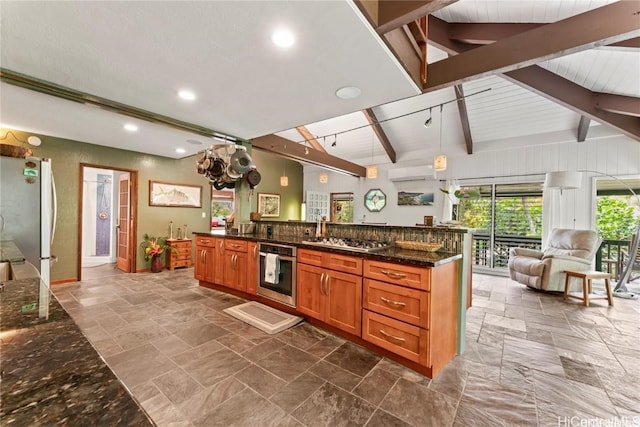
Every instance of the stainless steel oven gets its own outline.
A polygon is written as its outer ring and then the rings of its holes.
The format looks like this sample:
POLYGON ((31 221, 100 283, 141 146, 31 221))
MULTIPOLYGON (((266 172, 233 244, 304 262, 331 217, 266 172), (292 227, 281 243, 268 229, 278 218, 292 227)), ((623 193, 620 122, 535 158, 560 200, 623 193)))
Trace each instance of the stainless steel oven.
POLYGON ((284 245, 260 242, 259 247, 260 260, 259 267, 259 274, 257 286, 257 294, 293 307, 296 307, 296 247, 284 245), (279 274, 277 280, 272 280, 278 283, 271 283, 265 280, 266 260, 268 254, 274 254, 278 255, 279 267, 279 274))

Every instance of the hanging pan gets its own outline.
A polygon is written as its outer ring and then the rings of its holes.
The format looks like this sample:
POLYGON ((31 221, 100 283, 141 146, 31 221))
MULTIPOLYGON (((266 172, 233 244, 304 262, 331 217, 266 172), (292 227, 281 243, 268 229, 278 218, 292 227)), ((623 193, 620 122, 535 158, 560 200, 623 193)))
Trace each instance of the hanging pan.
POLYGON ((250 170, 246 173, 246 180, 250 187, 253 188, 257 186, 260 182, 261 180, 261 176, 259 172, 255 168, 250 170))
POLYGON ((251 157, 248 154, 245 147, 239 146, 231 157, 230 162, 231 167, 237 172, 241 174, 245 173, 254 168, 251 157))

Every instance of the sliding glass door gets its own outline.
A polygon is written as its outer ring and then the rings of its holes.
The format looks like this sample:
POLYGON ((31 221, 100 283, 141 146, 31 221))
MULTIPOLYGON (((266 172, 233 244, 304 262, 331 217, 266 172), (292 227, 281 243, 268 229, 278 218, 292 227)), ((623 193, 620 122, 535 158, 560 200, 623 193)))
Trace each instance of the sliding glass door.
POLYGON ((454 206, 454 217, 465 226, 475 229, 473 255, 474 269, 485 271, 499 271, 503 272, 507 270, 509 251, 511 247, 525 247, 540 249, 542 241, 542 182, 535 183, 501 184, 493 184, 474 186, 462 186, 461 190, 471 190, 481 195, 477 198, 466 198, 460 199, 459 204, 454 206))

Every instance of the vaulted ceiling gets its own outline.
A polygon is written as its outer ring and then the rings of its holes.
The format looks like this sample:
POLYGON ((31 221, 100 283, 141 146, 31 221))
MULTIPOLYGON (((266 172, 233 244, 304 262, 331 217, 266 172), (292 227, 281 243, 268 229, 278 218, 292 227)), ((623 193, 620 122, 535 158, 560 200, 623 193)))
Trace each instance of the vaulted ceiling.
POLYGON ((564 142, 621 135, 640 141, 640 19, 638 2, 599 0, 524 0, 516 2, 470 0, 426 1, 323 1, 277 2, 273 1, 157 2, 0 2, 2 82, 0 86, 0 120, 3 127, 170 157, 184 157, 217 142, 216 135, 253 140, 256 147, 356 175, 364 174, 363 164, 413 160, 429 163, 432 151, 468 154, 518 143, 564 142), (297 35, 293 49, 283 50, 270 43, 271 32, 284 25, 297 35), (344 86, 359 87, 361 95, 354 99, 338 99, 334 92, 344 86), (198 94, 194 102, 180 101, 175 94, 184 87, 198 94), (134 122, 140 129, 133 135, 122 130, 124 122, 134 122), (431 116, 432 125, 426 129, 422 124, 431 116))

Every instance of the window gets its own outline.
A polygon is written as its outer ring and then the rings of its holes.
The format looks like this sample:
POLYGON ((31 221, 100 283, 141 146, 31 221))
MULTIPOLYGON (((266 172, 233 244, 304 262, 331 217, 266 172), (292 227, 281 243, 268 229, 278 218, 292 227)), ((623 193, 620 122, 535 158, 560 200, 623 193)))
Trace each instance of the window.
POLYGON ((219 191, 212 187, 211 188, 211 228, 225 227, 226 222, 226 218, 233 213, 234 207, 234 198, 235 194, 234 190, 221 190, 219 191))
POLYGON ((330 193, 331 208, 330 221, 332 222, 345 223, 349 223, 353 222, 353 193, 330 193))
POLYGON ((542 182, 536 183, 498 184, 462 187, 462 189, 473 190, 481 194, 479 198, 462 199, 457 207, 453 206, 455 219, 462 222, 465 226, 476 229, 474 236, 475 243, 473 253, 474 264, 489 269, 507 269, 509 251, 511 247, 527 247, 541 249, 542 223, 542 182))

